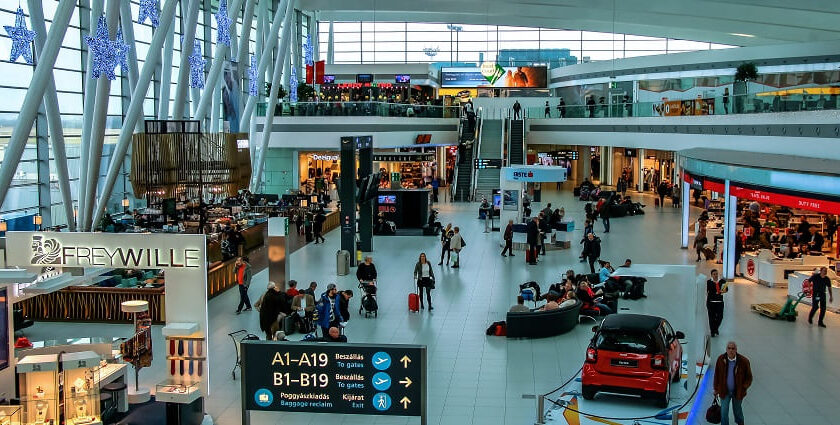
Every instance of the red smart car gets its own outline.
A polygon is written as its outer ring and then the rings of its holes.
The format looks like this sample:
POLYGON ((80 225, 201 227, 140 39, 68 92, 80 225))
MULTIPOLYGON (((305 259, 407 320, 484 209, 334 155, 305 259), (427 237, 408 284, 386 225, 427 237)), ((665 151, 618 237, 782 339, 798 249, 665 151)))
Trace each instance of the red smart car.
POLYGON ((595 333, 587 349, 586 358, 582 373, 582 396, 588 400, 593 399, 596 393, 600 391, 616 393, 633 394, 655 398, 661 407, 667 407, 670 397, 670 383, 679 381, 680 377, 683 350, 679 340, 686 338, 682 332, 674 331, 670 324, 663 318, 654 316, 633 314, 614 314, 606 317, 600 325, 592 328, 595 333))

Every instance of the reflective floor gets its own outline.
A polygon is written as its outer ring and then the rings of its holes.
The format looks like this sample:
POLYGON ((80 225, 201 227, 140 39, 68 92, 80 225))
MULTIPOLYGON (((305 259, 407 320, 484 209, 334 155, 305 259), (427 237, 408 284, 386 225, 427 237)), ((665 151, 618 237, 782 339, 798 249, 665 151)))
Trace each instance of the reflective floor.
MULTIPOLYGON (((433 294, 434 312, 408 313, 405 300, 413 287, 412 270, 420 251, 437 261, 440 251, 437 237, 376 237, 373 256, 380 276, 378 319, 353 316, 345 332, 351 342, 427 344, 429 359, 428 408, 429 424, 531 424, 536 416, 535 394, 548 392, 575 374, 582 364, 592 325, 582 325, 565 335, 541 340, 510 340, 483 334, 490 322, 503 320, 522 282, 534 280, 545 286, 556 281, 560 274, 570 268, 582 273, 589 267, 576 261, 580 245, 573 244, 570 250, 550 251, 537 266, 526 266, 522 252, 513 258, 501 258, 498 233, 483 234, 483 222, 476 219, 477 205, 440 204, 441 222, 460 226, 467 243, 460 270, 436 265, 437 287, 433 294)), ((713 356, 722 352, 728 338, 737 340, 740 351, 751 359, 755 381, 743 405, 748 424, 818 424, 835 422, 840 398, 836 390, 840 377, 840 344, 837 339, 840 320, 829 312, 827 329, 810 328, 804 318, 794 323, 774 321, 749 311, 749 304, 759 302, 782 302, 786 292, 739 281, 728 296, 721 336, 712 341, 713 356)), ((603 258, 619 263, 630 257, 635 263, 694 264, 693 252, 679 249, 679 210, 668 207, 655 209, 652 197, 644 197, 647 215, 613 219, 611 233, 604 234, 600 222, 595 229, 603 241, 603 258)), ((232 381, 230 371, 235 361, 234 345, 226 334, 243 328, 260 335, 257 312, 234 315, 238 295, 234 289, 210 300, 211 392, 205 407, 219 425, 240 424, 240 380, 232 381)), ((339 232, 328 233, 326 245, 307 245, 291 255, 291 277, 301 282, 318 281, 320 290, 333 281, 342 289, 356 289, 357 295, 351 302, 351 311, 358 310, 359 296, 354 275, 336 277, 335 254, 339 246, 339 232)), ((656 278, 648 284, 648 299, 619 302, 626 311, 664 315, 677 328, 692 328, 681 313, 687 306, 688 292, 684 284, 656 278)), ((418 424, 417 418, 273 413, 252 415, 253 424, 336 424, 341 423, 418 424)), ((25 333, 32 340, 77 336, 126 336, 131 328, 123 325, 38 323, 25 333)), ((584 203, 573 199, 570 192, 550 192, 543 200, 565 208, 568 215, 576 220, 581 233, 584 203)), ((164 379, 164 367, 158 373, 144 368, 140 374, 141 385, 151 386, 164 379)), ((252 301, 258 299, 267 280, 267 272, 256 274, 250 293, 252 301)), ((624 398, 598 397, 598 413, 609 413, 611 403, 628 403, 624 398)), ((164 360, 163 340, 156 326, 155 362, 164 360)), ((651 414, 661 410, 650 404, 651 414)))

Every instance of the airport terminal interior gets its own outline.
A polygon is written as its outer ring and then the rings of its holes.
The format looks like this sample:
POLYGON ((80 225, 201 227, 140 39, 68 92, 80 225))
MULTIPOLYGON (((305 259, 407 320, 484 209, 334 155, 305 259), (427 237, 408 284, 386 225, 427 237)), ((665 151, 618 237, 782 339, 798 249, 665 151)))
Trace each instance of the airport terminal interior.
POLYGON ((579 425, 828 424, 836 421, 840 315, 840 244, 837 234, 840 211, 840 29, 840 5, 829 2, 528 1, 150 0, 2 0, 0 4, 0 328, 0 425, 427 424, 579 425))

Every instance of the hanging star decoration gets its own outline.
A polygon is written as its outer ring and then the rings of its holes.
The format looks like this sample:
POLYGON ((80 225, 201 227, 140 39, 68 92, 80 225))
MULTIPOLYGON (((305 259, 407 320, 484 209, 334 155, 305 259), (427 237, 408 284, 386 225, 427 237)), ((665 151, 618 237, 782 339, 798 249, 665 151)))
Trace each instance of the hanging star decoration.
POLYGON ((110 80, 116 80, 115 69, 120 61, 119 55, 121 50, 117 42, 109 39, 108 28, 105 16, 100 16, 97 25, 95 37, 87 36, 85 38, 89 51, 92 56, 92 61, 91 78, 96 79, 103 75, 110 80))
POLYGON ((248 68, 249 84, 249 96, 258 96, 258 77, 257 79, 258 70, 257 59, 255 55, 251 55, 250 62, 250 67, 248 68))
POLYGON ((10 57, 10 61, 14 62, 22 55, 24 59, 28 64, 33 64, 34 60, 32 50, 32 43, 36 36, 36 32, 27 29, 25 21, 25 16, 22 8, 18 7, 16 14, 15 22, 15 26, 4 26, 8 35, 12 40, 12 48, 10 57))
POLYGON ((311 35, 307 34, 306 41, 304 46, 305 62, 307 66, 314 66, 313 52, 313 48, 311 35))
POLYGON ((289 100, 294 103, 298 101, 298 92, 297 94, 298 85, 296 69, 293 65, 290 72, 290 81, 289 100))
POLYGON ((224 44, 230 47, 231 39, 229 28, 231 24, 231 20, 228 15, 227 0, 221 0, 216 14, 217 28, 217 44, 224 44))
POLYGON ((148 18, 153 28, 157 28, 159 25, 159 0, 140 0, 139 9, 138 19, 137 23, 142 24, 148 18))
POLYGON ((206 64, 206 60, 203 57, 201 50, 201 44, 199 40, 194 40, 193 51, 192 55, 189 56, 190 70, 190 87, 203 89, 205 85, 204 76, 204 69, 206 64))
POLYGON ((118 29, 114 43, 115 47, 117 56, 117 61, 120 66, 121 72, 126 73, 128 72, 128 64, 127 55, 131 48, 130 46, 124 43, 122 31, 121 29, 118 29))

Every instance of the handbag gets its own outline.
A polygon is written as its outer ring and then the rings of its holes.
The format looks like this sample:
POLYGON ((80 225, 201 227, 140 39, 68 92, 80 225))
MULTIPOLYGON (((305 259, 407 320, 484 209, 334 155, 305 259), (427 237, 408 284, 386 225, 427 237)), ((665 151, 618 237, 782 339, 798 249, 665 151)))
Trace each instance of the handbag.
POLYGON ((718 402, 717 396, 715 397, 711 406, 707 410, 706 414, 706 418, 707 422, 714 424, 721 424, 721 408, 718 402))

